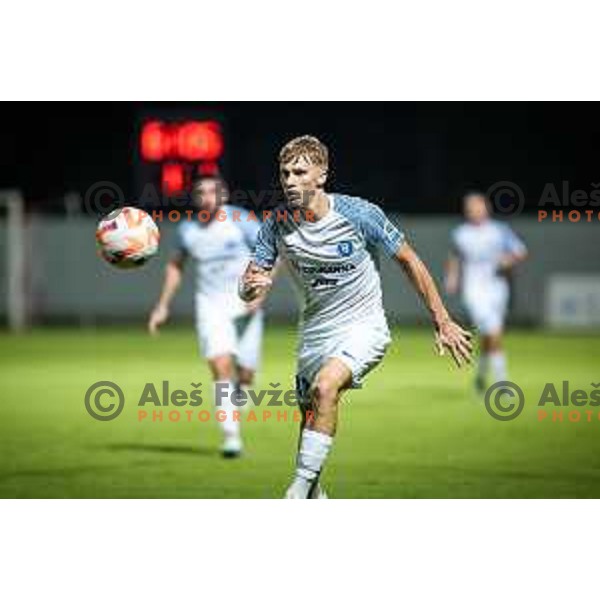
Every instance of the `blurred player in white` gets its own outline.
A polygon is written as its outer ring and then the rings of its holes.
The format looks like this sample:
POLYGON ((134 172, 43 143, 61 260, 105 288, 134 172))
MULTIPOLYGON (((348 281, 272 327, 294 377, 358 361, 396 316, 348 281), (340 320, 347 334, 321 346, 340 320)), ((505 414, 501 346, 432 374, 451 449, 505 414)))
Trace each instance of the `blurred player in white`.
POLYGON ((168 263, 160 298, 150 316, 148 327, 151 333, 156 333, 159 326, 167 320, 171 302, 181 283, 184 265, 189 258, 193 261, 195 273, 195 319, 200 350, 208 362, 215 384, 215 402, 219 398, 216 408, 225 412, 227 418, 221 423, 224 437, 222 449, 224 457, 238 457, 243 450, 239 419, 234 419, 234 412, 240 410, 231 403, 231 393, 237 388, 243 390, 252 383, 259 362, 263 328, 262 299, 246 304, 238 296, 239 278, 248 264, 256 239, 260 223, 247 219, 248 211, 224 203, 228 195, 226 185, 220 178, 204 178, 194 185, 192 194, 196 207, 209 213, 211 217, 207 223, 200 222, 195 214, 190 221, 182 221, 178 227, 178 246, 174 255, 168 263))
POLYGON ((446 271, 446 289, 451 295, 461 291, 462 299, 471 321, 477 328, 481 337, 481 349, 475 385, 479 391, 485 390, 487 375, 490 369, 494 382, 507 380, 506 358, 502 347, 502 338, 509 297, 508 276, 513 267, 527 258, 527 248, 508 225, 491 219, 486 196, 479 192, 469 192, 463 198, 464 223, 454 229, 451 235, 451 249, 446 271))
POLYGON ((459 366, 470 359, 471 348, 468 333, 450 319, 427 269, 404 239, 404 235, 391 223, 377 206, 359 198, 324 192, 328 169, 328 149, 313 136, 301 136, 285 145, 279 155, 280 178, 289 209, 298 209, 304 220, 270 218, 264 222, 258 236, 254 257, 241 281, 240 294, 246 300, 263 297, 272 285, 272 271, 278 256, 286 261, 302 300, 302 311, 297 369, 297 386, 303 408, 314 410, 314 419, 306 419, 302 425, 294 478, 286 493, 288 499, 317 498, 326 497, 318 485, 318 479, 331 447, 336 430, 341 392, 349 388, 360 387, 363 377, 380 362, 391 340, 383 308, 380 278, 369 248, 375 245, 392 257, 402 266, 429 309, 435 330, 436 346, 441 354, 447 347, 459 366))

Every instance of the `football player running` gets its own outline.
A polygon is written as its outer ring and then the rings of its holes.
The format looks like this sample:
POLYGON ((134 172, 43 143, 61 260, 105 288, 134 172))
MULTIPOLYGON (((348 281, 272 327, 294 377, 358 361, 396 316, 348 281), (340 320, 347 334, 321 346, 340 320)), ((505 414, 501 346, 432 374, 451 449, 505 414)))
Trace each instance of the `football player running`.
POLYGON ((297 388, 305 415, 309 409, 313 417, 302 422, 294 476, 286 493, 288 499, 319 498, 327 497, 317 484, 335 437, 341 393, 346 389, 360 387, 363 379, 382 359, 391 340, 383 307, 380 277, 368 248, 377 246, 399 263, 428 308, 435 331, 435 345, 440 355, 448 351, 459 367, 469 361, 471 354, 470 334, 450 318, 427 268, 406 241, 402 232, 388 220, 380 208, 363 199, 324 191, 328 172, 328 148, 315 137, 303 136, 286 143, 279 155, 280 180, 290 209, 299 210, 304 219, 278 219, 274 216, 263 223, 257 239, 254 256, 240 282, 240 296, 247 301, 263 298, 272 285, 272 271, 278 256, 285 260, 297 286, 302 302, 302 311, 297 366, 297 388))
POLYGON ((195 319, 199 345, 213 375, 216 408, 224 412, 224 418, 218 418, 224 436, 222 450, 224 457, 238 457, 243 449, 240 431, 239 409, 234 406, 231 397, 236 388, 242 390, 251 385, 259 362, 263 328, 262 297, 245 304, 238 296, 238 281, 248 262, 255 243, 259 227, 258 219, 248 219, 248 211, 231 205, 222 205, 228 196, 226 185, 219 177, 203 178, 194 185, 192 194, 195 205, 211 218, 203 222, 199 218, 179 224, 177 249, 167 266, 160 298, 150 316, 148 326, 151 333, 156 334, 159 327, 168 319, 171 302, 181 283, 185 264, 190 258, 194 264, 196 289, 195 298, 195 319))
POLYGON ((471 321, 479 331, 481 352, 479 359, 475 384, 478 391, 485 391, 488 371, 491 371, 494 382, 506 381, 508 377, 505 354, 503 348, 503 333, 509 298, 509 287, 508 278, 513 268, 527 258, 527 250, 523 243, 508 225, 491 219, 486 196, 479 192, 469 192, 463 198, 463 209, 465 222, 452 231, 450 255, 446 267, 446 289, 449 294, 456 294, 460 289, 463 303, 471 321))

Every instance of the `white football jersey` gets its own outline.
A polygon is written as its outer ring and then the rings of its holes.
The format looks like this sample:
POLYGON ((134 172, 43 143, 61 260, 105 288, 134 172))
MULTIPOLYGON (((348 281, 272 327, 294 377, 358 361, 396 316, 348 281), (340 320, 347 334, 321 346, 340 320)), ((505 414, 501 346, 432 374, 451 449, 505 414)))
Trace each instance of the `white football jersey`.
POLYGON ((256 239, 260 224, 256 219, 248 219, 249 212, 236 206, 226 205, 219 209, 226 214, 223 220, 212 219, 207 223, 199 222, 194 215, 191 221, 182 222, 178 228, 178 250, 194 261, 196 293, 203 296, 226 296, 238 297, 238 280, 248 264, 256 239))
POLYGON ((524 244, 507 224, 496 221, 490 219, 478 225, 466 222, 454 229, 451 236, 452 249, 460 260, 463 290, 490 287, 501 287, 506 285, 505 278, 499 273, 499 269, 502 257, 508 254, 525 252, 526 248, 524 244))
POLYGON ((395 254, 403 242, 404 236, 387 218, 380 208, 362 199, 338 194, 329 194, 330 205, 328 213, 317 221, 295 221, 288 210, 289 217, 286 221, 276 219, 274 215, 263 223, 257 238, 254 260, 261 268, 272 268, 278 256, 287 262, 301 300, 302 328, 303 338, 317 342, 323 340, 337 331, 343 331, 362 321, 385 323, 380 278, 371 251, 376 246, 390 255, 395 254))

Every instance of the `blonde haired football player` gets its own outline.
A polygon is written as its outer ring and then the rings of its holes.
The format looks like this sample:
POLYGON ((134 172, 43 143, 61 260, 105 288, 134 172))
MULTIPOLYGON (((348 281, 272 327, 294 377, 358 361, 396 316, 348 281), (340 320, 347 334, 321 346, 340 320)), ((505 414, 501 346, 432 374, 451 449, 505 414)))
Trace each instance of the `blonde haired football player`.
POLYGON ((241 280, 240 293, 245 301, 264 297, 271 286, 273 267, 279 255, 286 261, 302 298, 302 320, 297 369, 297 386, 304 408, 311 408, 315 418, 302 424, 295 476, 285 496, 290 499, 319 498, 318 479, 330 450, 336 430, 340 397, 343 390, 360 386, 363 378, 381 361, 391 340, 383 308, 380 278, 368 247, 377 246, 391 256, 401 265, 428 308, 435 330, 435 342, 440 355, 447 349, 459 366, 470 360, 471 348, 470 335, 449 317, 427 268, 404 239, 404 235, 390 222, 378 207, 365 200, 325 191, 329 160, 327 147, 314 137, 302 135, 285 145, 279 155, 280 178, 289 208, 311 216, 299 222, 273 218, 264 222, 258 235, 254 257, 241 280))

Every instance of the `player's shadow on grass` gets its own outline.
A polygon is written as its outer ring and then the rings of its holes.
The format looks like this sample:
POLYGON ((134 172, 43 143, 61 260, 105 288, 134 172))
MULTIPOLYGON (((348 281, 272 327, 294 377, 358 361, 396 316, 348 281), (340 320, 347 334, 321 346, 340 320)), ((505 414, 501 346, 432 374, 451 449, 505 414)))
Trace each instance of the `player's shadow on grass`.
POLYGON ((109 450, 143 452, 152 453, 175 454, 180 454, 198 456, 215 456, 219 454, 218 448, 208 448, 190 445, 164 444, 140 443, 120 443, 106 446, 109 450))

